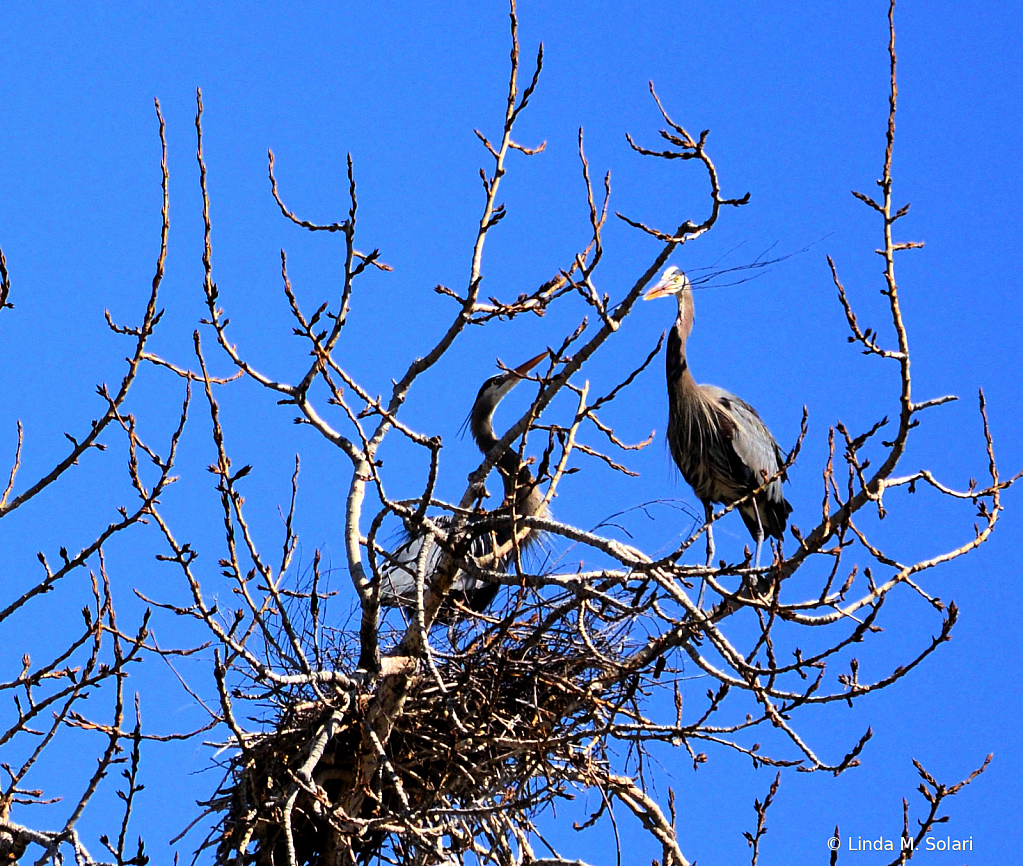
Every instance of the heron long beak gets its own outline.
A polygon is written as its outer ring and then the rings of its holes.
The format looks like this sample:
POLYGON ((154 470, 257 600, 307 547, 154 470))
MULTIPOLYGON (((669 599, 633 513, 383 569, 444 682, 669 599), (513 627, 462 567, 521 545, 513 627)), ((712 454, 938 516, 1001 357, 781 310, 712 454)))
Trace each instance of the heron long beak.
POLYGON ((643 300, 651 300, 667 296, 674 293, 674 286, 671 282, 662 279, 645 293, 642 297, 643 300))
POLYGON ((539 364, 544 359, 548 357, 549 351, 544 352, 510 371, 520 378, 525 378, 529 371, 539 364))

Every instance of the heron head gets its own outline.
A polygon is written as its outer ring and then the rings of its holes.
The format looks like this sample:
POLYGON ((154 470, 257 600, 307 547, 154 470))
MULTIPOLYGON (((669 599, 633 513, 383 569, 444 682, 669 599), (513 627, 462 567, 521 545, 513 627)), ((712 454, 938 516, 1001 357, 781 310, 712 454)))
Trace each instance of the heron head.
POLYGON ((476 400, 476 404, 494 406, 516 385, 526 377, 529 372, 549 354, 545 352, 516 367, 508 370, 487 380, 481 387, 476 400))
POLYGON ((674 266, 669 266, 662 274, 659 281, 643 295, 643 300, 650 300, 671 295, 679 296, 684 292, 692 288, 686 274, 674 266))

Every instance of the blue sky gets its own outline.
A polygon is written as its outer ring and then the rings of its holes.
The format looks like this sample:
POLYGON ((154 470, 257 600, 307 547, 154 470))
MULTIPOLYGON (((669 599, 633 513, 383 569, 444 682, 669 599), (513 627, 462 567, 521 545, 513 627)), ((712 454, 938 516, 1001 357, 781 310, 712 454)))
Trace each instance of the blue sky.
MULTIPOLYGON (((359 185, 361 246, 378 247, 395 272, 365 277, 342 353, 348 369, 377 393, 441 332, 452 309, 431 287, 464 285, 482 197, 477 172, 485 157, 472 129, 498 134, 507 76, 507 13, 502 3, 352 4, 92 4, 87 11, 6 3, 0 13, 0 242, 12 276, 14 309, 0 313, 0 472, 13 454, 16 418, 26 425, 23 479, 39 474, 100 409, 95 384, 119 381, 126 345, 105 329, 104 308, 120 321, 139 320, 159 243, 159 147, 152 98, 160 97, 168 127, 172 235, 162 301, 168 310, 153 349, 185 363, 202 308, 201 222, 193 124, 195 86, 203 87, 216 277, 237 343, 264 368, 285 375, 303 362, 279 286, 279 249, 287 248, 292 282, 309 309, 336 296, 342 249, 335 237, 310 236, 281 219, 267 187, 265 150, 272 147, 285 200, 307 220, 334 222, 346 213, 344 155, 351 152, 359 185)), ((581 125, 593 174, 612 171, 612 209, 666 228, 704 212, 704 186, 690 165, 654 163, 629 152, 624 134, 653 145, 661 121, 646 91, 651 78, 670 112, 693 131, 706 129, 726 194, 752 198, 673 259, 682 268, 744 263, 767 250, 797 254, 748 285, 699 292, 690 360, 697 379, 727 387, 755 405, 784 446, 794 441, 803 404, 810 412, 810 436, 788 487, 796 524, 811 525, 828 426, 838 418, 859 429, 895 407, 894 373, 849 346, 824 257, 831 253, 867 324, 881 319, 879 225, 848 190, 872 191, 882 165, 887 76, 885 4, 521 3, 523 57, 545 42, 545 73, 515 139, 548 148, 531 160, 514 153, 502 193, 510 214, 487 242, 483 293, 509 296, 534 289, 564 266, 586 237, 587 219, 575 147, 581 125)), ((983 386, 1003 472, 1023 467, 1016 236, 1023 198, 1018 152, 1023 14, 1016 4, 905 4, 897 10, 900 98, 894 174, 897 202, 913 202, 900 239, 927 242, 898 261, 918 397, 960 394, 961 402, 934 411, 919 431, 904 468, 928 466, 954 486, 985 470, 975 391, 983 386)), ((901 827, 901 799, 915 789, 914 756, 945 782, 957 780, 994 751, 992 769, 951 803, 950 835, 974 836, 973 864, 1009 862, 1023 843, 1016 805, 1021 800, 1020 697, 1015 681, 1021 626, 1013 566, 1023 553, 1019 496, 1013 491, 993 541, 974 556, 926 576, 927 589, 962 609, 953 640, 901 684, 850 709, 807 714, 806 729, 824 755, 839 756, 869 724, 875 733, 859 768, 836 778, 791 773, 783 778, 761 863, 826 862, 825 840, 836 823, 853 836, 894 838, 901 827)), ((276 546, 294 453, 304 459, 299 531, 305 560, 319 547, 341 560, 339 492, 347 487, 346 462, 255 387, 242 384, 222 398, 235 460, 257 465, 246 492, 256 527, 276 546)), ((469 333, 408 404, 408 423, 445 438, 443 495, 456 499, 476 453, 455 431, 496 358, 515 364, 560 339, 576 311, 469 333)), ((25 586, 36 577, 35 550, 75 549, 124 502, 122 448, 89 455, 66 485, 0 523, 0 586, 25 586)), ((658 361, 609 416, 628 440, 659 432, 654 445, 633 458, 637 481, 605 476, 589 462, 560 492, 558 517, 586 526, 624 505, 665 497, 696 504, 686 484, 674 479, 662 438, 666 410, 658 361)), ((662 756, 679 796, 682 849, 702 863, 741 862, 747 855, 741 831, 756 826, 752 806, 774 775, 714 751, 695 775, 678 755, 662 756)), ((148 781, 137 826, 158 858, 215 783, 207 749, 181 746, 146 750, 148 781)), ((181 482, 164 500, 183 537, 214 550, 211 450, 200 412, 182 447, 181 482)), ((908 556, 968 538, 974 515, 921 494, 892 503, 887 533, 908 556)), ((129 590, 181 600, 183 589, 152 557, 156 536, 141 530, 109 552, 111 569, 126 620, 142 609, 129 590)), ((675 312, 666 302, 644 305, 587 373, 597 392, 646 355, 675 312)), ((908 599, 891 603, 882 638, 860 658, 875 673, 935 633, 938 621, 908 599)), ((615 295, 631 284, 657 252, 653 241, 612 220, 597 286, 615 295)), ((137 675, 144 717, 162 732, 201 718, 158 664, 137 675)), ((2 672, 76 617, 84 587, 68 587, 44 622, 22 621, 0 649, 2 672)), ((150 369, 140 378, 131 408, 159 438, 175 420, 178 382, 150 369)), ((688 528, 670 508, 634 529, 651 548, 669 545, 688 528)), ((37 783, 53 786, 76 771, 61 762, 42 769, 37 783)), ((599 841, 579 840, 578 857, 611 863, 599 841)), ((741 547, 744 529, 724 522, 719 543, 741 547)), ((158 617, 155 632, 168 642, 188 639, 158 617)), ((64 763, 76 755, 78 737, 58 744, 64 763)), ((390 463, 398 478, 407 456, 396 447, 390 463)))

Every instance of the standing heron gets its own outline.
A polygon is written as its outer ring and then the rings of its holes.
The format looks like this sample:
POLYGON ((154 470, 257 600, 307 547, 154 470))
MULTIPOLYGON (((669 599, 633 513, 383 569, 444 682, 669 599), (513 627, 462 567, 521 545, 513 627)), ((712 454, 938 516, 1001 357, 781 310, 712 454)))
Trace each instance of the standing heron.
MULTIPOLYGON (((498 509, 467 521, 463 530, 469 537, 466 556, 479 558, 512 541, 513 517, 542 516, 544 496, 527 466, 521 465, 518 454, 507 447, 495 463, 504 486, 504 500, 498 509)), ((500 442, 493 428, 493 415, 499 403, 549 353, 545 352, 513 369, 488 379, 479 390, 468 419, 471 435, 485 456, 500 442)), ((392 554, 381 575, 380 604, 386 607, 414 608, 416 603, 416 574, 424 543, 430 534, 421 532, 408 537, 392 554)), ((500 586, 459 570, 438 619, 450 621, 456 608, 450 603, 457 602, 479 613, 492 604, 500 586)), ((428 588, 441 560, 442 549, 434 542, 426 555, 424 587, 428 588)), ((524 552, 537 541, 538 532, 519 526, 517 530, 519 551, 524 552)), ((491 570, 506 571, 514 561, 514 551, 510 551, 491 564, 491 570)), ((445 515, 433 521, 440 527, 449 527, 454 518, 445 515)))
POLYGON ((669 412, 667 436, 672 456, 682 474, 704 506, 707 525, 707 566, 713 565, 714 545, 711 524, 714 503, 732 505, 757 490, 756 494, 737 507, 756 544, 755 566, 759 568, 761 548, 766 534, 782 540, 791 506, 784 498, 781 481, 785 478, 782 453, 776 441, 754 408, 736 396, 716 386, 697 384, 690 371, 686 354, 686 344, 694 322, 693 294, 689 279, 678 268, 671 266, 664 271, 658 283, 645 293, 645 300, 675 295, 678 305, 678 315, 667 341, 666 366, 669 412))

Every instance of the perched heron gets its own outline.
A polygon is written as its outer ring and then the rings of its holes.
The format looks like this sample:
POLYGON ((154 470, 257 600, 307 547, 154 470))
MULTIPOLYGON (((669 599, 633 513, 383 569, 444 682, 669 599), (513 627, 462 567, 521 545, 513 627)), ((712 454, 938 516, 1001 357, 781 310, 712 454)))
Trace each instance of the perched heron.
POLYGON ((690 371, 686 354, 686 344, 694 322, 692 286, 685 274, 673 265, 664 271, 658 283, 645 293, 645 300, 675 295, 678 305, 678 315, 667 341, 666 366, 669 412, 667 437, 672 456, 682 474, 704 506, 707 523, 707 565, 713 565, 714 543, 710 524, 714 503, 731 505, 759 488, 764 488, 737 507, 756 544, 755 566, 759 567, 760 551, 766 535, 782 539, 791 506, 785 499, 782 491, 783 457, 778 444, 754 408, 736 396, 716 386, 697 384, 690 371))
MULTIPOLYGON (((529 468, 520 464, 518 453, 506 448, 495 464, 504 486, 504 500, 498 509, 468 520, 463 530, 468 536, 467 557, 481 557, 512 541, 513 524, 512 517, 541 516, 544 497, 529 468)), ((482 453, 486 456, 500 440, 493 428, 493 415, 499 403, 529 372, 547 356, 546 352, 513 369, 488 379, 480 389, 468 418, 470 432, 482 453)), ((416 572, 427 533, 409 535, 391 555, 392 560, 382 570, 380 601, 382 606, 414 609, 416 602, 416 572)), ((455 578, 445 604, 438 616, 439 621, 450 621, 456 617, 456 602, 480 613, 492 603, 499 589, 498 585, 460 571, 455 578)), ((427 589, 441 559, 442 549, 435 542, 426 555, 424 585, 427 589)), ((520 526, 515 529, 519 538, 518 549, 522 553, 537 541, 538 533, 520 526)), ((509 552, 490 565, 490 570, 503 571, 511 567, 515 553, 509 552)), ((446 515, 434 520, 441 527, 450 526, 454 519, 446 515)))

